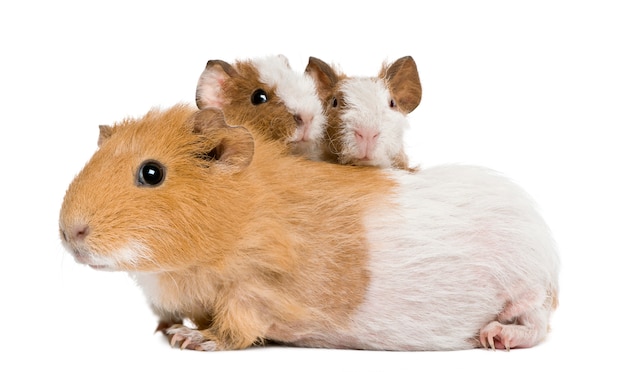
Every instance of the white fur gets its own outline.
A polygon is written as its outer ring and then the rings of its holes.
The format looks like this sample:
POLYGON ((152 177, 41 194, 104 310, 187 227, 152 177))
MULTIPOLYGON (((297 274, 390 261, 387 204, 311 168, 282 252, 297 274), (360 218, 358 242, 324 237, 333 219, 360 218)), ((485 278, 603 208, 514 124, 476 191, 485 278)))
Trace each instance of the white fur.
POLYGON ((376 348, 438 349, 474 348, 479 330, 497 317, 507 303, 522 299, 530 293, 536 293, 540 297, 557 288, 558 260, 549 230, 535 209, 533 203, 519 187, 489 170, 467 166, 441 166, 421 171, 417 176, 395 173, 400 186, 395 200, 397 207, 393 210, 375 211, 368 217, 367 224, 371 246, 370 268, 372 277, 366 300, 354 320, 354 330, 364 342, 376 348))
POLYGON ((75 260, 79 263, 88 265, 95 269, 106 271, 114 271, 121 270, 121 268, 136 267, 141 261, 152 260, 150 249, 139 241, 132 241, 120 247, 113 247, 111 254, 100 254, 95 252, 89 248, 89 237, 84 241, 74 241, 70 242, 64 241, 63 242, 67 250, 74 256, 75 260))
POLYGON ((398 183, 399 189, 393 193, 392 202, 395 206, 371 211, 365 222, 370 246, 369 268, 371 279, 364 302, 353 316, 351 327, 331 335, 313 335, 302 343, 307 346, 328 343, 337 347, 395 350, 451 350, 478 347, 479 332, 500 315, 507 306, 529 307, 519 319, 535 321, 530 327, 539 339, 546 335, 551 308, 551 295, 556 295, 559 262, 549 230, 535 209, 533 203, 519 187, 491 171, 477 167, 448 165, 430 168, 414 174, 392 170, 388 171, 398 183))
POLYGON ((317 95, 315 83, 310 76, 296 72, 290 68, 285 57, 281 55, 276 55, 252 60, 253 65, 257 68, 261 82, 269 85, 275 87, 276 93, 291 114, 299 115, 306 121, 306 125, 298 130, 289 141, 298 141, 304 137, 312 141, 316 141, 320 140, 325 126, 326 121, 322 105, 317 95))
POLYGON ((409 125, 407 117, 402 113, 390 107, 391 94, 381 79, 377 79, 361 77, 354 77, 344 81, 341 87, 346 105, 346 110, 340 117, 343 124, 341 136, 341 141, 344 145, 343 152, 340 156, 340 162, 351 162, 361 165, 379 166, 385 168, 390 167, 393 158, 403 150, 403 134, 409 125), (363 161, 364 151, 361 144, 357 143, 355 136, 356 131, 376 131, 380 133, 373 146, 369 146, 367 150, 368 159, 363 161))
POLYGON ((143 261, 148 261, 152 260, 151 249, 144 244, 139 241, 134 240, 129 242, 126 246, 121 249, 116 251, 114 255, 113 259, 119 264, 125 265, 133 267, 138 265, 143 261))
POLYGON ((129 275, 135 280, 138 285, 143 291, 149 303, 154 304, 160 304, 161 300, 161 289, 159 283, 159 274, 152 273, 138 272, 129 272, 129 275))

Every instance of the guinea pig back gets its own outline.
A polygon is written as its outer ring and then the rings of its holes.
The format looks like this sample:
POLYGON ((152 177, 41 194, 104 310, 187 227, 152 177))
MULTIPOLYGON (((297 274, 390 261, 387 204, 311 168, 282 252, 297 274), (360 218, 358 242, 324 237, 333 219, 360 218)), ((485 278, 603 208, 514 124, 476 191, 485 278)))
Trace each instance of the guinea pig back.
POLYGON ((227 125, 221 111, 212 109, 198 111, 182 104, 166 110, 152 110, 142 118, 125 120, 113 126, 102 127, 98 150, 69 186, 61 208, 59 223, 62 243, 78 262, 100 270, 124 270, 137 280, 159 320, 159 327, 174 346, 202 350, 240 349, 269 340, 300 346, 396 350, 455 350, 482 346, 496 348, 531 347, 544 339, 557 298, 559 262, 550 233, 528 196, 510 181, 492 171, 476 167, 455 165, 434 167, 415 173, 370 167, 351 167, 312 161, 284 154, 280 144, 251 136, 247 128, 227 125))

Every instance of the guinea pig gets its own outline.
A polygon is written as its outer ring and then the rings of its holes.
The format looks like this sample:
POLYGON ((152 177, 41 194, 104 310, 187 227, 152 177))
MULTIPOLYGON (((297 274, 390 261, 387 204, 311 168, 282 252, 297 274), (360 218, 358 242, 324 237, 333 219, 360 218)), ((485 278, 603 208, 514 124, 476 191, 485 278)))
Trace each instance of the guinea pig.
POLYGON ((292 70, 285 55, 273 55, 267 57, 244 60, 239 60, 232 64, 219 60, 209 60, 198 81, 196 92, 196 105, 201 109, 213 107, 222 109, 227 121, 245 126, 257 134, 284 143, 292 154, 301 155, 311 159, 318 160, 320 152, 319 148, 326 121, 322 105, 316 93, 316 85, 309 76, 292 70))
POLYGON ((409 160, 404 150, 404 133, 409 124, 407 115, 415 109, 421 101, 422 89, 416 65, 412 57, 406 56, 389 65, 384 62, 377 77, 365 77, 355 76, 349 77, 338 69, 315 57, 310 57, 305 73, 314 78, 327 116, 327 125, 322 147, 322 158, 328 161, 344 164, 390 167, 411 170, 418 170, 409 166, 409 160))
POLYGON ((142 289, 159 320, 158 330, 166 334, 172 346, 200 350, 237 350, 270 341, 293 346, 382 350, 457 350, 484 346, 497 349, 531 347, 541 342, 548 332, 550 317, 557 303, 559 260, 551 233, 528 195, 517 185, 492 170, 466 165, 441 165, 414 172, 373 167, 350 167, 288 155, 281 144, 251 134, 244 126, 229 126, 219 109, 196 110, 183 104, 166 109, 153 109, 144 116, 101 128, 99 149, 69 185, 60 210, 59 225, 62 244, 78 263, 100 270, 129 272, 142 289))

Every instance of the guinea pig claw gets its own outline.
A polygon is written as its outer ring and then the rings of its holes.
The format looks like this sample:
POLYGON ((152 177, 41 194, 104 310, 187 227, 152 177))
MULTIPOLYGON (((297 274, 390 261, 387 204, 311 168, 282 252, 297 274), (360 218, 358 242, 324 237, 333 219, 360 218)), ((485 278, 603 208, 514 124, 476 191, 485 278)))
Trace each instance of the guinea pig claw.
POLYGON ((489 335, 481 334, 480 337, 480 343, 483 348, 487 349, 496 350, 495 343, 493 337, 489 335))
POLYGON ((180 346, 181 351, 183 349, 184 349, 183 345, 188 345, 189 341, 189 339, 185 338, 185 337, 178 334, 172 334, 174 335, 170 335, 170 345, 171 347, 175 347, 176 344, 182 341, 183 341, 180 346))
POLYGON ((530 331, 524 326, 508 324, 504 325, 494 320, 482 329, 479 336, 480 344, 485 348, 490 348, 493 350, 504 350, 509 351, 513 348, 519 347, 521 343, 519 334, 526 335, 530 331))
POLYGON ((491 335, 480 335, 480 343, 483 348, 488 349, 495 351, 499 349, 503 349, 507 351, 511 351, 510 340, 506 339, 503 341, 497 340, 491 335))
POLYGON ((181 343, 180 347, 181 351, 182 349, 186 349, 189 344, 191 343, 191 339, 187 338, 181 343))
POLYGON ((496 350, 495 345, 493 338, 489 337, 487 337, 488 346, 487 344, 484 345, 486 349, 490 349, 494 351, 496 350))

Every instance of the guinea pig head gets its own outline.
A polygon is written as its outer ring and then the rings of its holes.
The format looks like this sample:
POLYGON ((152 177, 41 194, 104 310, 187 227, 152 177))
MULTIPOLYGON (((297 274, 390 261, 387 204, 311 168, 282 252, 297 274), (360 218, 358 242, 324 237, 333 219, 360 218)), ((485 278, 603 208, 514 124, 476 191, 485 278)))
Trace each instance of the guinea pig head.
POLYGON ((78 262, 101 270, 141 272, 156 272, 180 269, 200 264, 219 266, 228 254, 228 242, 233 234, 236 221, 228 219, 237 214, 232 190, 237 188, 228 184, 246 169, 252 160, 254 149, 253 138, 245 128, 227 126, 220 110, 194 110, 182 104, 164 111, 153 109, 141 119, 127 119, 113 126, 101 126, 98 150, 71 183, 65 195, 60 212, 59 224, 62 243, 78 262))
POLYGON ((315 84, 310 77, 292 70, 286 57, 282 55, 274 55, 269 57, 238 61, 231 65, 221 60, 209 60, 198 82, 196 92, 196 101, 198 108, 216 107, 222 109, 227 121, 243 125, 262 135, 266 138, 284 143, 293 154, 304 155, 310 158, 318 158, 319 146, 325 124, 325 118, 321 102, 315 92, 315 84))
POLYGON ((328 160, 342 164, 365 165, 384 167, 408 168, 408 161, 403 149, 403 136, 408 123, 407 115, 419 105, 422 92, 418 72, 414 61, 410 55, 397 60, 391 66, 384 63, 377 77, 348 77, 318 58, 310 57, 306 72, 316 81, 318 93, 324 105, 327 118, 327 125, 323 146, 328 160))

